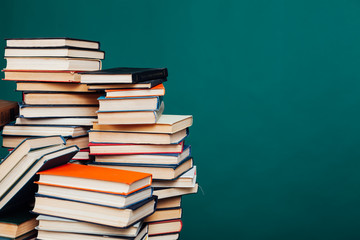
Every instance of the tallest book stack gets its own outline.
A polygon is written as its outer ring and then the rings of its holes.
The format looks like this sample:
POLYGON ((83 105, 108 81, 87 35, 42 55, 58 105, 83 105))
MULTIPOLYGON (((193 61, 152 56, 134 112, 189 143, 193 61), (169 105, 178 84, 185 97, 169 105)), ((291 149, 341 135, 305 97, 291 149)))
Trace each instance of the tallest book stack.
POLYGON ((20 105, 20 115, 15 124, 5 126, 3 133, 3 147, 14 148, 25 138, 35 136, 61 135, 66 138, 68 144, 75 144, 82 148, 87 148, 88 142, 87 131, 96 117, 98 106, 97 98, 100 96, 97 92, 89 90, 86 85, 80 83, 78 72, 101 70, 101 59, 104 59, 104 52, 100 50, 100 42, 68 38, 32 38, 20 39, 6 39, 5 57, 7 65, 4 71, 4 80, 16 81, 17 90, 23 92, 23 101, 20 105))

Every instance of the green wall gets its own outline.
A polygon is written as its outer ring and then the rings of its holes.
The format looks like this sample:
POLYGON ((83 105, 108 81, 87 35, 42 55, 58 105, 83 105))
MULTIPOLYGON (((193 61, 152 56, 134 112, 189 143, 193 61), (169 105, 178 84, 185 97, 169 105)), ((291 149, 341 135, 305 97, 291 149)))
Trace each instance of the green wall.
MULTIPOLYGON (((126 0, 81 1, 67 0, 57 1, 3 1, 0 10, 0 37, 50 37, 63 36, 99 40, 106 53, 104 68, 122 66, 155 67, 169 67, 169 77, 166 86, 166 113, 177 114, 194 114, 194 122, 188 142, 193 145, 193 153, 198 169, 198 179, 202 189, 197 195, 183 197, 184 219, 182 239, 293 239, 360 239, 360 209, 360 5, 359 1, 307 0, 285 1, 276 0, 206 1, 191 0, 174 1, 126 0)), ((15 84, 1 81, 1 98, 20 100, 20 94, 12 92, 15 84)))

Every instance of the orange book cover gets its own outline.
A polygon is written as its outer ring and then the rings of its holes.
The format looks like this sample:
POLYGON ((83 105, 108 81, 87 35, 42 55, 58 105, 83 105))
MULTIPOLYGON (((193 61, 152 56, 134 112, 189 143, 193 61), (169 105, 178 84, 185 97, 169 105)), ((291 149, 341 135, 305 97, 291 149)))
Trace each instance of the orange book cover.
MULTIPOLYGON (((93 179, 103 181, 115 182, 127 184, 129 185, 135 182, 148 177, 152 179, 152 175, 150 174, 138 172, 107 168, 103 167, 93 166, 74 164, 69 163, 64 165, 43 171, 36 173, 42 175, 52 175, 70 177, 78 178, 93 179)), ((36 182, 38 184, 51 185, 55 186, 72 188, 76 189, 85 190, 91 190, 89 189, 83 189, 72 187, 64 186, 59 183, 59 185, 55 184, 50 184, 46 183, 36 182)), ((139 190, 139 188, 129 193, 123 193, 126 195, 139 190)), ((150 184, 142 187, 143 188, 147 187, 151 185, 151 180, 150 184)))
MULTIPOLYGON (((139 89, 107 89, 106 92, 114 92, 129 91, 134 91, 139 90, 139 89)), ((153 87, 149 89, 146 89, 145 90, 149 90, 161 89, 165 89, 163 84, 159 84, 159 85, 153 87)), ((141 90, 143 90, 144 90, 145 89, 143 89, 140 89, 141 90)))

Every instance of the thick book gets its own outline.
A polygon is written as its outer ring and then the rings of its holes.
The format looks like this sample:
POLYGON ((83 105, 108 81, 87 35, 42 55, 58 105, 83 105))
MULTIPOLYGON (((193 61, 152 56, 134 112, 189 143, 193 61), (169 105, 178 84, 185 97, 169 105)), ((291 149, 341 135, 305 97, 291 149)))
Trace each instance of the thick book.
POLYGON ((36 47, 6 47, 4 55, 6 57, 51 57, 74 58, 81 58, 100 59, 104 59, 105 55, 104 51, 74 47, 40 47, 42 48, 36 47))
POLYGON ((43 125, 45 126, 37 125, 19 125, 9 124, 5 126, 4 127, 2 134, 4 136, 27 136, 25 137, 34 136, 47 136, 60 135, 64 137, 75 137, 87 135, 88 127, 74 126, 55 126, 43 125))
POLYGON ((107 84, 87 84, 90 90, 97 90, 116 89, 149 89, 158 85, 162 83, 167 81, 167 79, 166 78, 162 78, 160 79, 156 79, 145 81, 140 83, 130 84, 123 83, 107 84))
POLYGON ((116 194, 127 195, 150 186, 152 181, 151 174, 142 173, 123 170, 105 168, 98 166, 92 166, 73 164, 68 164, 37 173, 40 175, 39 183, 47 185, 70 188, 82 190, 116 194))
POLYGON ((70 161, 72 158, 79 150, 77 146, 69 146, 44 155, 36 160, 31 166, 19 179, 0 199, 0 212, 5 212, 23 205, 25 201, 26 203, 32 200, 34 196, 35 190, 35 185, 33 182, 35 179, 37 172, 58 166, 62 165, 70 161))
POLYGON ((179 208, 165 209, 158 209, 150 216, 145 219, 144 218, 144 222, 157 222, 161 221, 177 219, 181 219, 182 214, 182 210, 181 207, 177 207, 179 208))
POLYGON ((152 187, 163 188, 191 188, 195 187, 196 183, 197 174, 196 173, 196 166, 193 166, 192 168, 181 175, 176 179, 172 180, 154 180, 152 184, 152 187))
POLYGON ((73 220, 62 218, 43 215, 38 215, 37 220, 39 221, 38 230, 41 230, 58 232, 77 233, 97 235, 117 236, 128 237, 136 237, 139 233, 143 226, 142 222, 139 222, 133 225, 128 228, 118 228, 80 221, 73 220))
POLYGON ((103 94, 99 93, 48 93, 26 92, 23 94, 23 98, 24 104, 33 105, 45 105, 43 104, 52 105, 98 105, 98 101, 97 99, 103 94))
POLYGON ((38 224, 38 221, 36 219, 36 215, 30 213, 28 209, 25 208, 1 215, 0 216, 0 239, 3 238, 16 238, 21 236, 35 229, 35 228, 38 224))
POLYGON ((18 91, 33 92, 93 92, 96 90, 89 90, 87 85, 86 84, 74 83, 67 83, 47 82, 17 82, 16 85, 16 90, 18 91))
POLYGON ((157 198, 154 196, 136 204, 132 205, 127 208, 117 208, 102 206, 91 204, 54 198, 53 197, 35 196, 35 204, 33 212, 40 214, 71 219, 104 225, 113 227, 124 228, 131 226, 140 220, 150 215, 155 211, 157 198))
POLYGON ((135 133, 127 132, 113 131, 109 131, 89 130, 89 141, 95 143, 113 143, 136 144, 177 144, 183 141, 188 135, 188 131, 189 130, 185 129, 173 134, 153 133, 135 133))
POLYGON ((174 197, 159 199, 158 201, 156 210, 166 209, 170 209, 177 208, 181 207, 181 196, 178 196, 174 197))
POLYGON ((68 117, 60 117, 58 118, 16 118, 16 120, 15 124, 22 125, 47 125, 52 126, 56 125, 77 126, 92 126, 94 121, 98 120, 97 119, 96 117, 72 117, 74 118, 68 117))
POLYGON ((98 49, 100 48, 100 44, 98 41, 94 41, 81 39, 62 37, 58 37, 60 38, 11 38, 5 39, 6 41, 6 46, 9 47, 64 47, 76 47, 81 48, 98 49))
POLYGON ((188 158, 173 167, 173 165, 151 164, 135 164, 113 163, 99 163, 95 162, 91 165, 106 167, 114 169, 118 169, 132 171, 152 174, 153 179, 172 180, 178 178, 179 176, 193 167, 193 158, 188 158))
POLYGON ((101 69, 101 61, 96 59, 64 58, 46 58, 34 57, 30 58, 18 57, 5 57, 7 63, 6 70, 43 70, 72 71, 95 71, 101 69))
POLYGON ((163 101, 163 97, 158 97, 154 96, 156 97, 136 97, 114 98, 108 98, 102 97, 98 98, 99 104, 99 112, 105 112, 128 111, 158 111, 163 101))
POLYGON ((195 187, 191 188, 154 188, 154 190, 153 194, 159 197, 158 198, 158 199, 162 199, 180 196, 197 193, 198 189, 198 183, 196 183, 195 187))
POLYGON ((182 221, 179 219, 175 220, 169 220, 158 222, 148 223, 148 228, 149 226, 148 232, 149 236, 162 234, 177 233, 181 231, 182 227, 182 221))
POLYGON ((108 155, 131 154, 148 154, 181 153, 184 145, 182 141, 181 143, 177 144, 160 145, 150 144, 101 144, 89 143, 90 155, 108 155))
POLYGON ((63 118, 67 117, 71 118, 78 117, 97 117, 96 111, 98 110, 98 105, 33 105, 19 104, 20 110, 19 114, 21 118, 63 118))
POLYGON ((193 125, 193 117, 190 115, 174 115, 162 114, 158 120, 155 124, 134 125, 128 124, 130 125, 101 125, 94 121, 93 128, 94 130, 107 131, 112 131, 133 132, 156 133, 166 133, 170 134, 175 133, 189 127, 193 125))
POLYGON ((157 164, 176 165, 185 159, 191 156, 191 147, 188 145, 186 145, 181 153, 165 154, 133 154, 111 155, 96 155, 94 161, 100 163, 117 163, 138 164, 157 164))
POLYGON ((20 236, 15 238, 11 238, 3 237, 0 236, 0 240, 28 240, 32 239, 30 240, 35 240, 37 235, 37 231, 34 229, 35 230, 26 233, 20 236))
POLYGON ((164 96, 165 94, 165 89, 162 83, 150 89, 110 89, 106 90, 106 98, 117 98, 132 97, 136 97, 155 96, 164 96))
POLYGON ((80 75, 81 81, 82 83, 91 84, 98 83, 102 84, 107 83, 138 83, 153 79, 166 78, 168 74, 167 68, 134 68, 121 67, 117 68, 106 69, 92 72, 82 72, 80 75))
POLYGON ((97 111, 98 121, 99 124, 151 124, 155 124, 161 116, 164 110, 164 102, 162 101, 158 109, 156 110, 133 111, 97 111))
POLYGON ((0 127, 4 126, 4 125, 14 121, 17 116, 19 112, 18 107, 18 103, 13 101, 1 100, 0 101, 0 127))
POLYGON ((47 70, 48 71, 41 70, 43 71, 37 70, 18 70, 20 69, 13 70, 5 69, 1 71, 5 72, 4 73, 4 79, 2 80, 13 81, 29 82, 54 83, 78 83, 80 82, 80 78, 76 71, 57 71, 51 70, 53 71, 47 70))

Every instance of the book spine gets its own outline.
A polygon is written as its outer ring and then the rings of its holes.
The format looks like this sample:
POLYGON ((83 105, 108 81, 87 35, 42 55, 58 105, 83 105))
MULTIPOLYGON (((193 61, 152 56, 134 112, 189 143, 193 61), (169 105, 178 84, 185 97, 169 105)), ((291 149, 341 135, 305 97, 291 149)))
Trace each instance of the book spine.
POLYGON ((17 105, 12 105, 14 106, 8 106, 10 107, 1 110, 0 117, 0 125, 1 127, 15 120, 17 115, 18 115, 19 111, 19 109, 17 105))

